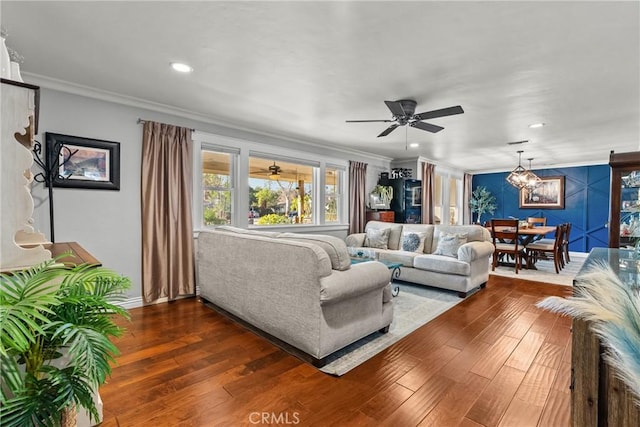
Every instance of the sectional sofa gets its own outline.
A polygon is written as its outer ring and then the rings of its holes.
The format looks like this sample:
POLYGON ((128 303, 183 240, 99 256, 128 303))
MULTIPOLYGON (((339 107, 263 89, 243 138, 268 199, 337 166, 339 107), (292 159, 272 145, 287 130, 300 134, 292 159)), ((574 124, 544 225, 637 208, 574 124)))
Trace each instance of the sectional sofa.
POLYGON ((197 241, 197 278, 201 298, 218 310, 240 322, 300 357, 318 366, 322 366, 330 354, 378 330, 386 332, 393 318, 393 303, 389 282, 391 273, 384 264, 377 262, 366 262, 352 265, 344 240, 332 236, 299 234, 249 230, 224 226, 214 230, 200 231, 197 241))

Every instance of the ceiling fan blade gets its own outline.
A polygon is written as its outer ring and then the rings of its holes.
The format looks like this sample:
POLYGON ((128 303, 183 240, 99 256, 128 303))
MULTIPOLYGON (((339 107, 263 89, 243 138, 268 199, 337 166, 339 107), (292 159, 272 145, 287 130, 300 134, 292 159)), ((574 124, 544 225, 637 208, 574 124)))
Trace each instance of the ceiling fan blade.
POLYGON ((422 130, 428 131, 433 133, 437 133, 445 128, 439 126, 428 123, 416 121, 411 123, 410 122, 410 126, 418 128, 422 130))
POLYGON ((393 122, 393 120, 346 120, 346 123, 357 123, 374 122, 393 122))
POLYGON ((399 125, 400 124, 394 123, 386 129, 381 133, 377 136, 380 137, 386 136, 389 134, 399 126, 399 125))
POLYGON ((460 114, 465 113, 461 106, 454 106, 450 107, 416 114, 412 117, 418 120, 423 120, 452 115, 460 114))
POLYGON ((384 102, 387 106, 394 116, 399 117, 405 116, 406 114, 402 106, 399 102, 395 101, 384 101, 384 102))

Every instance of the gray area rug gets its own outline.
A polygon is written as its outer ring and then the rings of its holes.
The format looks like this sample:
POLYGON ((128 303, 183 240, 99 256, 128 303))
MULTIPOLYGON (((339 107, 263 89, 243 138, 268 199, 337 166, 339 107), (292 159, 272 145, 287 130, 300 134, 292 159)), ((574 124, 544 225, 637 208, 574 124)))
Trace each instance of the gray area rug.
POLYGON ((520 270, 516 276, 514 267, 510 266, 498 266, 495 271, 488 270, 490 275, 494 275, 503 276, 548 283, 569 286, 573 286, 573 280, 582 266, 588 255, 587 253, 571 253, 571 262, 567 263, 563 269, 557 274, 552 260, 539 260, 536 264, 537 270, 530 270, 524 269, 520 270))
POLYGON ((394 316, 389 332, 385 334, 377 332, 350 345, 330 356, 326 365, 319 370, 332 375, 340 376, 364 362, 438 316, 463 300, 454 292, 403 283, 400 285, 400 294, 394 298, 394 316))

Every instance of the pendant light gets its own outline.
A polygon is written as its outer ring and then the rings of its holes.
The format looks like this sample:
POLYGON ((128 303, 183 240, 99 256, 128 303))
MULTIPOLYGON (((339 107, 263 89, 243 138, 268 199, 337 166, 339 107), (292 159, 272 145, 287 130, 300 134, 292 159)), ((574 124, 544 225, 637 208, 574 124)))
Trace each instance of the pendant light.
POLYGON ((525 168, 521 166, 521 154, 524 152, 521 150, 517 151, 519 157, 518 166, 509 174, 506 180, 512 185, 520 190, 526 186, 525 177, 527 172, 525 168))
POLYGON ((524 188, 528 191, 532 191, 533 190, 541 183, 541 179, 534 173, 532 172, 531 167, 531 162, 534 158, 528 158, 529 162, 529 168, 525 173, 524 180, 525 184, 524 188))

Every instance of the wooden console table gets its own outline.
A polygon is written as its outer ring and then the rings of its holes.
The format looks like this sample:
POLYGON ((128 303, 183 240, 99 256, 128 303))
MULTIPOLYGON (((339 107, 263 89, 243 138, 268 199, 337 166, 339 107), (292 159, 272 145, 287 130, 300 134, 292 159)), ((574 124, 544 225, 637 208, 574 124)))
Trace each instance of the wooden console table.
POLYGON ((88 252, 76 242, 63 242, 59 243, 44 244, 45 249, 51 250, 52 257, 56 257, 62 255, 67 252, 71 252, 73 256, 69 256, 59 259, 66 265, 76 265, 86 263, 101 266, 101 262, 88 252))

